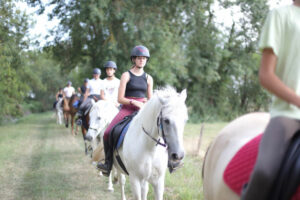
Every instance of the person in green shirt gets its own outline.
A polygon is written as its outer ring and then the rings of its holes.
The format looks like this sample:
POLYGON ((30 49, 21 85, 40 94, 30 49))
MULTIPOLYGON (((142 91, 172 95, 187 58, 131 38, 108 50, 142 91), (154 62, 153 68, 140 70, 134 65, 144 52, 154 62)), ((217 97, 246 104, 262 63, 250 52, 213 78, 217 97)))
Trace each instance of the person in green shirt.
POLYGON ((292 138, 300 128, 300 58, 299 54, 300 50, 300 0, 294 0, 292 5, 286 6, 272 10, 269 14, 264 25, 261 36, 259 46, 262 51, 262 56, 259 74, 259 78, 261 85, 273 94, 272 103, 270 109, 271 119, 265 131, 259 147, 259 151, 256 163, 252 174, 251 175, 249 183, 244 186, 241 199, 244 200, 267 200, 283 159, 292 138))

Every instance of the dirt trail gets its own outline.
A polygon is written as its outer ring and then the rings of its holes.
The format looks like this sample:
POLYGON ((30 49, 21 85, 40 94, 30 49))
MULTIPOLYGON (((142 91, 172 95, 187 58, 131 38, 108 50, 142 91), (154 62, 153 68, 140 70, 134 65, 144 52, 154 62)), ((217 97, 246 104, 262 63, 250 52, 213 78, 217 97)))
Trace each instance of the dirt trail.
MULTIPOLYGON (((1 138, 0 143, 0 199, 41 199, 45 200, 62 199, 87 199, 108 200, 120 199, 120 190, 119 185, 115 186, 115 193, 107 192, 107 178, 98 176, 96 170, 90 163, 90 158, 84 155, 84 149, 82 137, 80 134, 74 137, 70 134, 70 130, 55 124, 55 120, 48 114, 38 119, 34 119, 26 123, 4 126, 0 133, 1 138)), ((127 197, 129 192, 127 187, 127 197)))

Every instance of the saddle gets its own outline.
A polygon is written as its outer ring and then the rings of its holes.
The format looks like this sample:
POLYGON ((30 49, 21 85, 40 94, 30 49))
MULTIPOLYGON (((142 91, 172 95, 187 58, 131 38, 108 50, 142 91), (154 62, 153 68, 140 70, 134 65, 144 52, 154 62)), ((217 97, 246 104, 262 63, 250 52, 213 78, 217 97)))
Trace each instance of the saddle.
POLYGON ((119 149, 123 141, 130 124, 130 123, 133 118, 137 113, 137 111, 133 113, 132 114, 127 116, 113 127, 109 135, 110 135, 109 139, 109 143, 112 148, 113 146, 113 150, 119 149))
MULTIPOLYGON (((286 153, 285 157, 271 191, 273 191, 269 195, 269 200, 300 200, 300 146, 300 134, 296 133, 286 153)), ((261 134, 256 137, 243 146, 235 155, 229 163, 226 168, 223 175, 224 182, 237 194, 240 195, 242 190, 243 185, 248 182, 255 163, 257 158, 259 144, 261 140, 262 134, 261 134)))
POLYGON ((113 127, 110 133, 109 141, 109 145, 112 147, 112 151, 115 151, 116 153, 116 158, 121 168, 129 175, 126 168, 119 155, 118 150, 122 144, 131 121, 133 118, 138 112, 138 110, 130 115, 127 116, 113 127))

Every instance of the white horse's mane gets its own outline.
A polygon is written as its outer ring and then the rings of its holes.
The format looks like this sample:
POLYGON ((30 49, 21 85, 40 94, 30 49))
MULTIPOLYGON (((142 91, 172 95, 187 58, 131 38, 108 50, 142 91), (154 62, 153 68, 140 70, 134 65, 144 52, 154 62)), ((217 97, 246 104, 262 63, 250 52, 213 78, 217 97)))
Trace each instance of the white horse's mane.
MULTIPOLYGON (((172 110, 177 109, 183 109, 182 113, 185 114, 186 107, 185 102, 184 100, 181 100, 180 93, 177 93, 176 89, 173 87, 168 85, 164 87, 160 87, 154 90, 154 92, 153 97, 146 103, 148 104, 160 102, 160 100, 164 100, 164 107, 168 107, 170 109, 166 109, 165 112, 166 113, 170 113, 172 110)), ((146 105, 139 111, 139 115, 141 113, 146 109, 147 105, 146 105)))

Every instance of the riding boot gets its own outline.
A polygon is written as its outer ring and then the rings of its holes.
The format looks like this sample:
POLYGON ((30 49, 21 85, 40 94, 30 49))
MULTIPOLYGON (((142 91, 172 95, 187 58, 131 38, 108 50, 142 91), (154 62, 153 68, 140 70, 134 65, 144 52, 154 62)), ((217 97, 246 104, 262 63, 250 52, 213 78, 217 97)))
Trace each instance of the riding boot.
POLYGON ((109 144, 108 138, 107 140, 104 140, 104 146, 105 158, 105 162, 104 164, 99 162, 98 162, 97 167, 101 172, 102 170, 103 175, 108 176, 109 176, 110 172, 112 168, 113 160, 113 151, 109 144))

